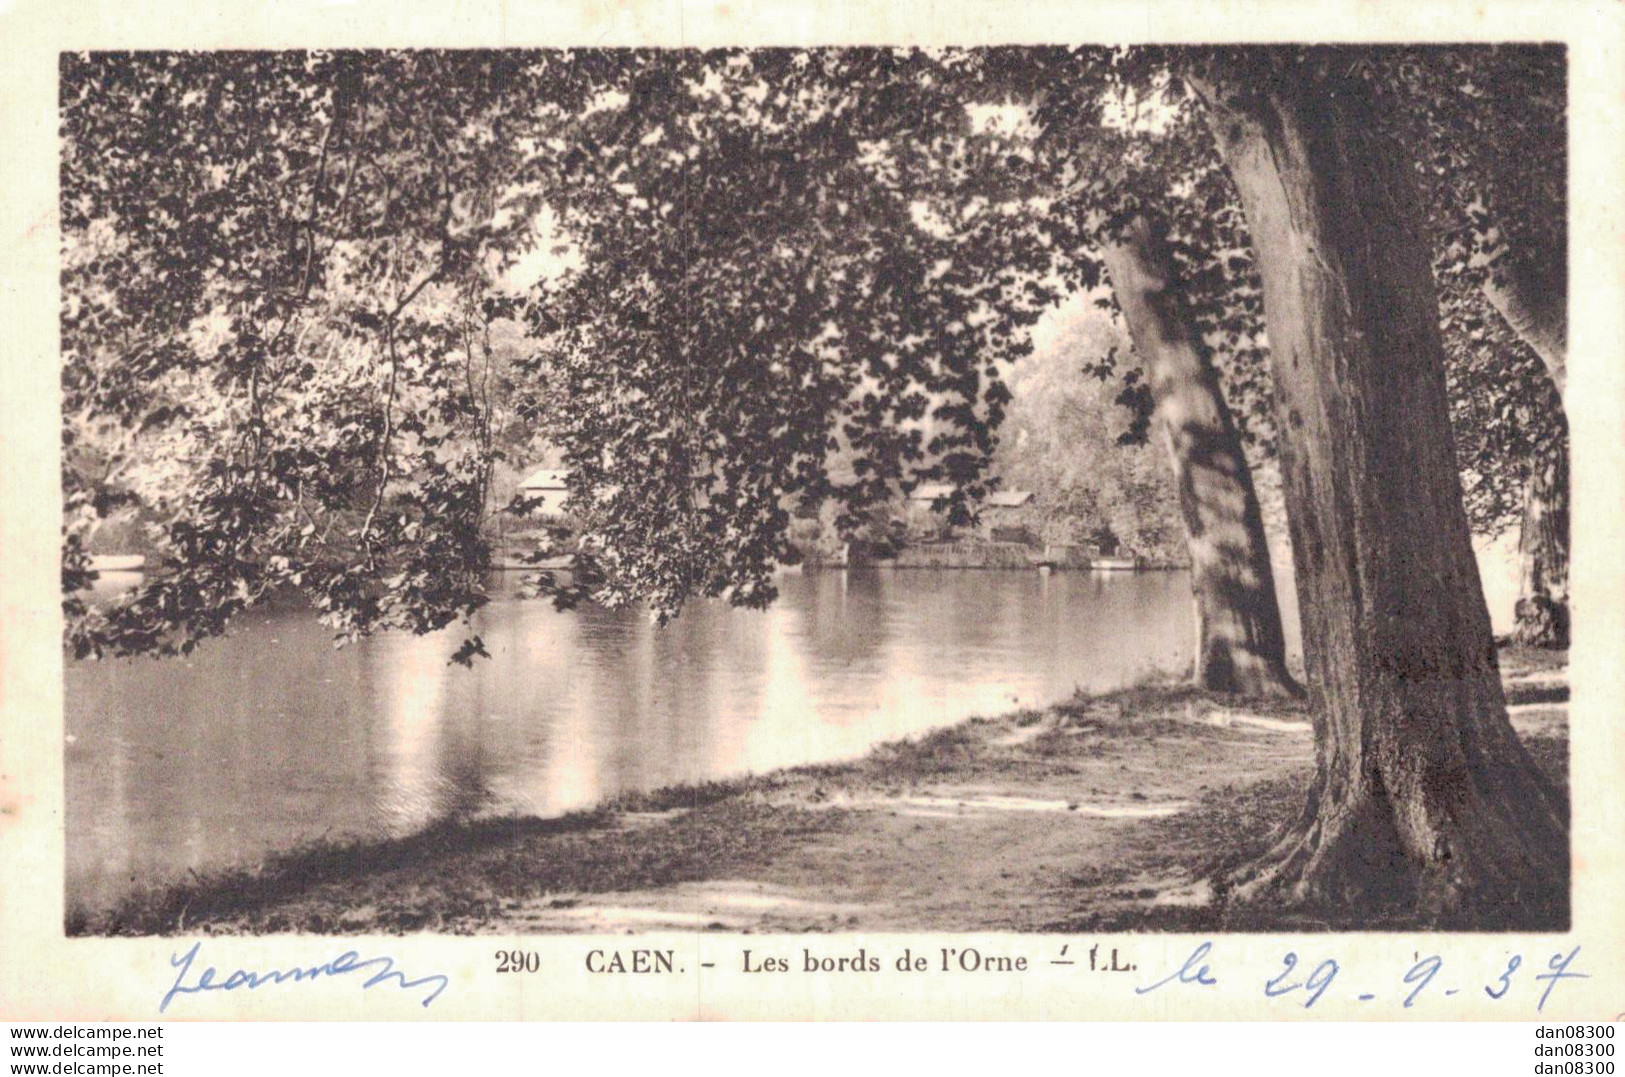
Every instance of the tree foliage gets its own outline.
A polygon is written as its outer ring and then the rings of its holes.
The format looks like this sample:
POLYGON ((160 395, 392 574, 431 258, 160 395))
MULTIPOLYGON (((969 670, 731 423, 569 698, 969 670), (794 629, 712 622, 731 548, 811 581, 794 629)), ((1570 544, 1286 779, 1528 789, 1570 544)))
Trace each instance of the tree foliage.
POLYGON ((488 551, 480 533, 498 436, 500 377, 488 342, 492 323, 514 305, 492 286, 534 239, 536 142, 582 109, 591 78, 568 56, 548 53, 171 53, 64 56, 62 70, 63 339, 65 535, 64 586, 76 654, 186 651, 270 592, 299 588, 342 639, 389 626, 426 632, 467 614, 483 602, 488 551), (140 586, 121 603, 91 611, 76 595, 89 579, 84 536, 111 509, 134 504, 156 525, 158 554, 140 586), (101 461, 94 483, 79 465, 88 453, 101 461))
POLYGON ((1130 347, 1122 326, 1088 296, 1081 296, 1062 307, 1051 331, 1030 356, 1016 364, 1009 379, 1014 398, 1000 438, 994 466, 1004 485, 1033 491, 1047 541, 1091 542, 1102 529, 1138 552, 1163 561, 1182 563, 1187 557, 1177 503, 1160 453, 1145 443, 1124 444, 1134 418, 1115 404, 1109 384, 1083 374, 1083 368, 1130 347))
POLYGON ((934 57, 889 50, 813 52, 398 53, 97 55, 64 60, 65 375, 68 491, 64 580, 76 654, 184 650, 278 588, 302 589, 343 639, 387 626, 432 631, 484 602, 488 499, 500 409, 558 442, 570 467, 583 559, 561 598, 644 599, 664 616, 697 593, 758 605, 772 598, 771 569, 787 557, 787 509, 834 498, 853 527, 865 509, 928 477, 954 482, 958 515, 977 496, 1008 393, 999 377, 1053 292, 1031 271, 1047 257, 1003 181, 1004 142, 997 131, 974 131, 934 57), (90 577, 82 539, 101 516, 134 501, 160 523, 159 556, 131 597, 92 611, 76 595, 90 577), (517 297, 503 283, 536 247, 565 238, 579 270, 517 297), (528 325, 535 347, 496 372, 487 335, 509 317, 528 325), (89 483, 76 443, 89 436, 103 465, 89 483), (854 462, 850 481, 833 480, 826 463, 838 451, 854 462))
MULTIPOLYGON (((1209 50, 1080 49, 70 54, 62 63, 65 597, 78 654, 186 650, 267 594, 300 590, 342 639, 386 627, 428 631, 465 617, 485 602, 492 515, 512 509, 493 496, 492 475, 539 441, 556 445, 570 469, 582 572, 539 582, 564 600, 645 601, 660 616, 703 594, 754 606, 770 601, 794 511, 832 501, 847 530, 921 480, 949 480, 958 518, 974 511, 1011 397, 1005 379, 1048 303, 1102 283, 1096 247, 1135 212, 1164 214, 1237 419, 1266 450, 1276 438, 1257 276, 1240 208, 1180 74, 1209 50), (85 538, 102 518, 135 507, 154 525, 156 553, 141 586, 118 605, 87 609, 85 538)), ((1472 222, 1475 204, 1531 226, 1518 242, 1539 243, 1554 213, 1548 176, 1505 167, 1504 130, 1536 137, 1552 116, 1549 93, 1526 106, 1504 100, 1546 70, 1515 50, 1355 50, 1333 54, 1352 74, 1385 85, 1427 123, 1404 130, 1412 146, 1439 146, 1429 219, 1472 222), (1501 123, 1503 108, 1534 110, 1523 127, 1501 123)), ((1531 386, 1508 392, 1498 330, 1460 319, 1446 325, 1457 348, 1458 441, 1485 519, 1506 517, 1506 462, 1550 417, 1531 386)), ((1461 231, 1437 227, 1442 260, 1469 279, 1483 261, 1461 231)), ((1136 408, 1148 403, 1122 348, 1095 364, 1136 408)))
POLYGON ((1009 396, 1002 371, 1030 348, 1026 332, 1055 294, 1039 274, 1047 259, 1027 208, 1003 183, 1010 141, 995 130, 974 131, 960 99, 933 89, 935 62, 922 54, 881 50, 800 52, 770 51, 669 54, 631 81, 622 104, 603 110, 582 184, 574 174, 562 220, 582 244, 582 268, 532 306, 532 324, 543 341, 533 368, 558 380, 570 407, 558 410, 547 432, 564 450, 589 573, 576 592, 610 604, 641 599, 665 617, 694 595, 759 606, 772 599, 774 566, 791 559, 789 513, 833 499, 844 530, 860 527, 866 512, 930 478, 954 484, 961 518, 979 492, 1009 396))

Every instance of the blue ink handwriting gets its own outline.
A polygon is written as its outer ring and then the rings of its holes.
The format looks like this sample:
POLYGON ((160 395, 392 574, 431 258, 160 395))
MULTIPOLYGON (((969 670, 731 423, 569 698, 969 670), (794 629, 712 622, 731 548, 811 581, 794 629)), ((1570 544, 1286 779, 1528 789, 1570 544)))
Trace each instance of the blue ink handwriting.
POLYGON ((1203 942, 1193 952, 1181 967, 1161 980, 1149 985, 1135 988, 1135 995, 1144 995, 1176 980, 1181 983, 1205 986, 1213 986, 1218 982, 1210 973, 1208 965, 1202 962, 1211 949, 1211 942, 1203 942))
POLYGON ((1537 974, 1534 978, 1538 981, 1547 981, 1537 1006, 1537 1012, 1543 1011, 1545 1004, 1557 982, 1564 979, 1575 978, 1590 978, 1589 974, 1566 971, 1580 951, 1578 944, 1566 955, 1559 953, 1553 955, 1548 964, 1550 972, 1537 974))
POLYGON ((334 977, 374 970, 362 984, 363 990, 394 980, 400 990, 432 987, 420 1003, 426 1009, 449 985, 449 978, 441 973, 410 980, 394 967, 394 958, 386 956, 362 959, 356 951, 346 951, 328 961, 310 966, 258 972, 238 969, 217 982, 217 968, 206 966, 191 985, 185 983, 202 947, 199 941, 183 954, 171 954, 171 965, 179 970, 173 983, 163 996, 158 1012, 165 1012, 175 997, 214 991, 255 990, 268 984, 298 983, 323 977, 334 977))

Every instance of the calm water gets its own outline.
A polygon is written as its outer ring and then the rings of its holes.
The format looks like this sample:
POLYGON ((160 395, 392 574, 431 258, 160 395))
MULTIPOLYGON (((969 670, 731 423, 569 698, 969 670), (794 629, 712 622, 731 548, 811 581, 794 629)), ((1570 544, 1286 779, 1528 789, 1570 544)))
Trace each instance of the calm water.
POLYGON ((68 907, 104 908, 130 888, 256 860, 265 853, 321 837, 405 834, 441 818, 489 813, 559 813, 622 791, 859 755, 874 743, 983 713, 999 713, 1188 666, 1192 642, 1189 584, 1185 574, 874 571, 785 576, 780 601, 766 613, 699 604, 659 630, 637 611, 556 613, 545 602, 498 601, 476 624, 492 657, 470 670, 446 664, 461 635, 381 637, 337 651, 309 613, 265 612, 189 659, 69 664, 66 703, 68 907))

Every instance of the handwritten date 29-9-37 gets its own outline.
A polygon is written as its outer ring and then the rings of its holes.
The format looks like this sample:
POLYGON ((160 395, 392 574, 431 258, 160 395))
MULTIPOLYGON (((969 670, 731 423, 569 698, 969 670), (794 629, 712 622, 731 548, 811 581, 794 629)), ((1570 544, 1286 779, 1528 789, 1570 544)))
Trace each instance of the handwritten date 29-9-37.
MULTIPOLYGON (((1392 983, 1361 984, 1355 997, 1360 1003, 1399 1000, 1403 1008, 1411 1008, 1430 993, 1448 998, 1479 987, 1489 999, 1501 1000, 1514 993, 1520 982, 1531 982, 1538 991, 1535 1010, 1542 1012, 1556 985, 1563 980, 1590 978, 1573 967, 1582 947, 1575 945, 1566 952, 1558 950, 1546 961, 1545 970, 1528 975, 1523 954, 1512 953, 1486 978, 1480 973, 1463 972, 1458 976, 1442 974, 1446 964, 1441 956, 1415 954, 1413 963, 1392 983), (1366 989, 1388 987, 1386 992, 1366 989)), ((1264 997, 1301 999, 1304 1009, 1312 1008, 1338 981, 1344 967, 1335 957, 1303 958, 1294 950, 1284 953, 1280 970, 1262 984, 1264 997)), ((1212 988, 1220 983, 1210 941, 1199 944, 1183 964, 1156 981, 1134 988, 1137 996, 1175 987, 1212 988)))

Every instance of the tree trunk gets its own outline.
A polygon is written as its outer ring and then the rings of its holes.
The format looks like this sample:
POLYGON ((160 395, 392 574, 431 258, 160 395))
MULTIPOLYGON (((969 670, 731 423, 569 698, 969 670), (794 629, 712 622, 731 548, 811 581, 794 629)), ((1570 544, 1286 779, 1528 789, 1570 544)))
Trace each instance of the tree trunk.
POLYGON ((1359 86, 1321 80, 1303 62, 1256 77, 1193 81, 1243 203, 1263 279, 1283 468, 1317 745, 1317 774, 1302 816, 1273 850, 1226 882, 1236 902, 1283 899, 1307 903, 1333 916, 1354 909, 1366 924, 1385 907, 1413 911, 1429 923, 1478 927, 1554 927, 1567 922, 1567 803, 1536 769, 1508 720, 1450 434, 1438 309, 1409 170, 1379 133, 1372 107, 1359 86))
POLYGON ((1569 647, 1568 569, 1569 563, 1569 506, 1568 461, 1565 447, 1561 445, 1533 461, 1525 488, 1524 509, 1519 542, 1520 564, 1520 595, 1515 608, 1514 641, 1527 646, 1560 649, 1569 647))
POLYGON ((1503 243, 1492 249, 1482 289, 1485 296, 1522 340, 1532 348, 1545 365, 1561 397, 1566 392, 1566 269, 1561 252, 1539 264, 1534 257, 1519 256, 1503 243))
POLYGON ((1148 220, 1142 216, 1130 223, 1122 237, 1102 253, 1137 354, 1145 365, 1154 404, 1153 422, 1173 470, 1191 563, 1197 637, 1195 682, 1216 692, 1256 695, 1297 695, 1300 690, 1286 668, 1284 636, 1259 503, 1237 431, 1207 351, 1194 322, 1170 250, 1148 220))
MULTIPOLYGON (((1514 640, 1526 645, 1560 649, 1569 646, 1568 567, 1568 484, 1566 447, 1558 446, 1546 460, 1536 456, 1525 486, 1523 519, 1520 536, 1521 573, 1519 597, 1515 606, 1514 640)), ((1562 251, 1543 260, 1519 256, 1501 242, 1492 252, 1482 291, 1512 329, 1542 360, 1561 400, 1566 395, 1566 265, 1562 251)))

